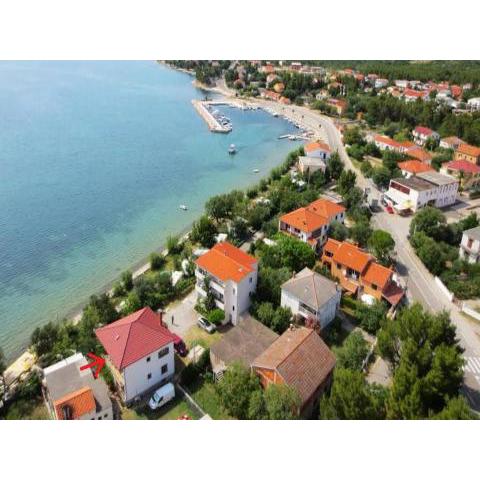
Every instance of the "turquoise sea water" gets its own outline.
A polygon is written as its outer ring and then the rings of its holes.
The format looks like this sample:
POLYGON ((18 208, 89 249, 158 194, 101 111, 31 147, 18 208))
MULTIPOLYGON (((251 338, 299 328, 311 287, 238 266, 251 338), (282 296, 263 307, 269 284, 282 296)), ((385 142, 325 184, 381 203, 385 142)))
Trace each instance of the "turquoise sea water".
POLYGON ((161 245, 167 236, 181 231, 201 214, 205 202, 211 195, 252 184, 282 160, 295 144, 286 140, 277 140, 278 135, 293 131, 289 123, 260 111, 245 111, 224 107, 224 112, 232 119, 234 130, 228 135, 212 134, 191 104, 191 98, 201 98, 204 94, 192 86, 191 77, 151 62, 0 62, 0 344, 10 358, 25 346, 34 327, 51 319, 60 318, 161 245), (228 156, 229 143, 235 143, 240 151, 236 156, 228 156), (187 213, 179 210, 180 203, 189 206, 187 213), (261 169, 259 174, 251 173, 254 168, 261 169))

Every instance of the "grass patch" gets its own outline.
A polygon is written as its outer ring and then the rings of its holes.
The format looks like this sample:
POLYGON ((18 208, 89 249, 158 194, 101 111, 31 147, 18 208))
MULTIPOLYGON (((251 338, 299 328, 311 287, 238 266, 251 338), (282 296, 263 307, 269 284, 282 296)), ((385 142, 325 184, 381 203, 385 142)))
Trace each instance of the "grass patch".
POLYGON ((211 381, 201 380, 189 388, 191 395, 204 411, 212 417, 212 419, 232 419, 223 409, 220 404, 214 385, 211 381))
POLYGON ((208 333, 198 327, 199 326, 194 325, 189 329, 184 338, 185 343, 189 349, 196 345, 200 345, 208 349, 212 344, 216 342, 221 338, 222 334, 217 331, 211 334, 208 333))
POLYGON ((192 419, 198 419, 199 417, 196 413, 190 406, 184 398, 177 396, 175 399, 157 410, 152 410, 146 405, 135 408, 123 408, 121 416, 123 420, 175 420, 184 415, 188 415, 192 419))
POLYGON ((322 337, 326 344, 331 348, 337 347, 338 348, 342 346, 345 340, 348 336, 350 332, 349 332, 343 328, 341 320, 339 317, 336 317, 326 329, 322 333, 322 337))

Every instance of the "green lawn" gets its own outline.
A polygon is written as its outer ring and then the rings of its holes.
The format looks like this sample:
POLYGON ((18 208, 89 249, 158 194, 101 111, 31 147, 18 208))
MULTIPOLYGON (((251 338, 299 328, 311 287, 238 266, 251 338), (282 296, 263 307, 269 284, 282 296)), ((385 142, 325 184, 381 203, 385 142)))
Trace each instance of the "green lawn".
POLYGON ((184 338, 185 343, 189 349, 193 346, 198 344, 208 349, 210 346, 221 338, 222 334, 217 331, 211 334, 199 328, 198 326, 194 325, 189 329, 184 338))
POLYGON ((188 403, 182 398, 177 396, 174 400, 165 405, 161 408, 157 410, 151 410, 147 405, 139 408, 124 408, 122 411, 122 420, 175 420, 184 415, 188 415, 192 419, 198 419, 199 417, 190 407, 188 403))
POLYGON ((223 409, 220 404, 213 383, 206 381, 201 381, 189 388, 191 395, 204 411, 212 417, 212 419, 232 419, 223 409))

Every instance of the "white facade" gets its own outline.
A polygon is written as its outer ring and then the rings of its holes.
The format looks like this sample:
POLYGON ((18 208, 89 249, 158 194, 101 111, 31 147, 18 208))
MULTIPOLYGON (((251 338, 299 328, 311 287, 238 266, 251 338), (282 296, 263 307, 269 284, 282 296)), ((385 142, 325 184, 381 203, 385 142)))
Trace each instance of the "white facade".
POLYGON ((413 137, 415 142, 416 143, 423 146, 427 141, 430 138, 434 138, 432 139, 438 140, 440 139, 440 135, 436 132, 435 131, 431 131, 431 133, 426 134, 428 133, 419 132, 418 130, 414 129, 412 132, 413 137))
POLYGON ((470 230, 476 231, 477 235, 473 235, 469 233, 471 231, 464 231, 463 233, 459 251, 459 257, 471 263, 478 263, 480 260, 480 246, 479 227, 470 230))
POLYGON ((129 365, 122 370, 121 374, 123 378, 123 397, 124 402, 130 402, 136 397, 142 395, 143 393, 152 389, 157 385, 170 379, 174 374, 174 347, 172 341, 169 344, 151 353, 139 360, 129 365))
POLYGON ((327 162, 328 162, 329 159, 331 155, 331 153, 328 149, 317 148, 313 150, 308 152, 305 152, 305 156, 308 157, 319 158, 327 162))
POLYGON ((391 179, 388 191, 384 194, 387 200, 391 201, 394 207, 398 209, 410 209, 414 212, 428 205, 440 208, 455 204, 457 197, 459 182, 454 178, 439 174, 435 172, 425 172, 403 181, 399 179, 391 179), (429 182, 424 179, 425 176, 440 176, 445 180, 440 184, 436 184, 429 182))
POLYGON ((294 315, 300 315, 305 318, 312 317, 316 318, 320 325, 321 329, 325 328, 335 317, 339 307, 341 299, 341 290, 339 289, 333 297, 332 297, 317 310, 309 306, 304 304, 297 298, 289 292, 282 289, 281 296, 281 306, 290 308, 290 309, 294 315))
POLYGON ((472 98, 467 101, 467 104, 470 109, 475 110, 480 110, 480 97, 475 97, 477 98, 472 98))
POLYGON ((207 296, 204 287, 204 282, 206 274, 209 278, 209 285, 211 290, 215 297, 217 307, 221 309, 225 312, 224 324, 230 322, 234 325, 238 325, 239 316, 249 308, 251 303, 251 295, 255 292, 257 283, 258 265, 256 262, 253 266, 254 270, 244 276, 240 282, 236 282, 232 280, 228 280, 224 282, 197 266, 196 271, 196 285, 197 297, 203 298, 207 296))

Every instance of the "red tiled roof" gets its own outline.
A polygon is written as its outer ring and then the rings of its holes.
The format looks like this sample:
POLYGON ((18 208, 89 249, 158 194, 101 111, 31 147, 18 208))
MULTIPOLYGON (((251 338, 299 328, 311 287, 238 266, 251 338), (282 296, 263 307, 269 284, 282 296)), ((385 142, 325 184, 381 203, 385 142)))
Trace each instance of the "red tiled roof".
POLYGON ((441 138, 441 142, 447 143, 447 144, 452 146, 453 147, 463 144, 467 143, 455 136, 449 136, 451 137, 446 137, 442 139, 441 138))
POLYGON ((379 143, 383 143, 384 144, 389 145, 394 148, 398 148, 398 149, 402 147, 402 144, 387 136, 379 135, 375 135, 374 137, 374 141, 379 143))
POLYGON ((255 269, 254 266, 257 262, 257 259, 251 256, 227 242, 222 242, 216 244, 213 248, 196 260, 196 264, 216 277, 223 281, 231 280, 238 282, 255 269))
POLYGON ((161 324, 161 316, 153 312, 148 306, 117 321, 96 330, 95 334, 105 349, 115 367, 120 370, 156 351, 174 341, 174 336, 166 327, 161 324))
POLYGON ((457 152, 476 157, 480 157, 480 147, 473 146, 468 144, 462 144, 458 146, 457 152))
POLYGON ((479 174, 480 172, 480 166, 477 165, 465 160, 455 160, 457 161, 452 161, 447 163, 442 167, 444 168, 446 167, 447 169, 461 171, 472 174, 479 174))
POLYGON ((434 132, 430 128, 423 126, 416 126, 414 130, 417 133, 421 135, 429 136, 433 134, 434 132))
POLYGON ((404 290, 394 282, 390 282, 387 287, 382 293, 383 298, 389 302, 392 306, 396 306, 398 304, 405 294, 404 290))
POLYGON ((336 240, 332 238, 328 238, 327 241, 324 246, 323 249, 324 252, 328 252, 334 254, 338 249, 342 243, 342 242, 336 240))
POLYGON ((87 386, 68 394, 54 401, 54 406, 57 418, 60 420, 65 420, 64 411, 64 407, 69 407, 71 414, 71 419, 77 419, 90 412, 94 412, 96 409, 96 405, 92 390, 90 387, 87 386))
POLYGON ((326 144, 322 142, 312 142, 305 145, 304 146, 304 151, 309 153, 310 152, 318 150, 321 150, 329 152, 331 151, 330 147, 326 144))
POLYGON ((304 327, 296 327, 286 331, 261 354, 253 362, 252 367, 262 368, 276 371, 286 384, 294 388, 298 393, 304 405, 325 381, 334 368, 335 364, 335 357, 328 347, 316 332, 304 327))
POLYGON ((420 161, 416 160, 410 160, 398 163, 398 167, 402 170, 409 172, 414 174, 434 170, 433 168, 420 161))
POLYGON ((336 216, 336 215, 346 211, 345 207, 325 199, 319 199, 312 202, 308 207, 308 209, 320 215, 330 218, 336 216))
POLYGON ((343 242, 338 248, 333 257, 333 261, 361 273, 365 268, 372 258, 370 255, 351 243, 343 242))
POLYGON ((404 91, 404 96, 409 97, 413 97, 418 98, 423 97, 425 96, 425 92, 422 92, 407 88, 404 91))
POLYGON ((393 272, 392 270, 381 265, 375 262, 371 262, 367 267, 366 271, 362 275, 362 279, 369 283, 377 286, 381 290, 383 290, 389 281, 393 272))

